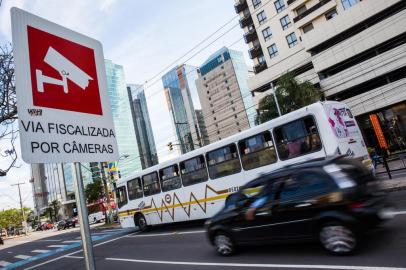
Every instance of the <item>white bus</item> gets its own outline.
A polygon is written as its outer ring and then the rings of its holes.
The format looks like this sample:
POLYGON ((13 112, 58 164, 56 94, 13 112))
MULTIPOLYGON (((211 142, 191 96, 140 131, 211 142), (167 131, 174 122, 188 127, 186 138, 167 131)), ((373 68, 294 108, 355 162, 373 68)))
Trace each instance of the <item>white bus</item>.
POLYGON ((360 160, 372 169, 372 163, 370 159, 359 128, 348 107, 343 103, 327 101, 313 104, 282 116, 229 137, 185 154, 171 160, 146 169, 121 180, 117 184, 117 195, 121 227, 131 227, 138 226, 140 230, 145 230, 149 225, 205 219, 212 216, 222 208, 227 197, 249 181, 286 165, 301 162, 312 159, 338 155, 347 155, 360 160))

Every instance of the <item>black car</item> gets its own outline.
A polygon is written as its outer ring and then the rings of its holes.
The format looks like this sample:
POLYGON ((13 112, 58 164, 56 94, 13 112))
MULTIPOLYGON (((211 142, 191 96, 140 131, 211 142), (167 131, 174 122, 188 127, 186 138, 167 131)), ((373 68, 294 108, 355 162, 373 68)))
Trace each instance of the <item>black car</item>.
POLYGON ((250 182, 228 197, 224 207, 220 212, 206 222, 208 236, 211 243, 221 255, 226 256, 233 254, 239 245, 258 243, 281 242, 311 239, 320 241, 321 245, 329 252, 335 254, 348 254, 353 252, 358 245, 360 233, 391 217, 390 205, 386 199, 385 193, 380 190, 379 185, 374 176, 360 163, 353 159, 341 158, 334 158, 307 162, 286 167, 270 174, 262 176, 250 182))
POLYGON ((76 224, 76 221, 73 219, 64 219, 66 220, 62 220, 58 222, 57 227, 58 230, 62 230, 67 229, 73 227, 71 228, 75 228, 76 224))

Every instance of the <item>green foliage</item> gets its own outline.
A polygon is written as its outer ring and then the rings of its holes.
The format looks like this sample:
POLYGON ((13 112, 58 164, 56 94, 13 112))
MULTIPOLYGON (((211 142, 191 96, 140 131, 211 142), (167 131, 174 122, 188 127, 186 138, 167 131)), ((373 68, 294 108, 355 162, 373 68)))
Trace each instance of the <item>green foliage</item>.
MULTIPOLYGON (((6 210, 0 211, 0 228, 19 227, 23 226, 22 225, 23 218, 20 209, 19 209, 14 208, 6 210)), ((32 210, 29 208, 24 207, 25 216, 28 217, 32 210)))
MULTIPOLYGON (((282 114, 288 113, 313 103, 319 101, 321 97, 321 93, 311 82, 307 81, 301 83, 296 80, 293 73, 289 72, 281 76, 278 80, 275 92, 280 108, 282 114)), ((259 124, 263 123, 279 116, 274 98, 272 94, 270 94, 261 99, 258 105, 259 113, 256 119, 256 123, 259 124)))
POLYGON ((101 196, 101 195, 103 192, 103 184, 101 180, 96 180, 93 182, 88 184, 85 189, 86 198, 88 203, 90 203, 97 202, 101 196))

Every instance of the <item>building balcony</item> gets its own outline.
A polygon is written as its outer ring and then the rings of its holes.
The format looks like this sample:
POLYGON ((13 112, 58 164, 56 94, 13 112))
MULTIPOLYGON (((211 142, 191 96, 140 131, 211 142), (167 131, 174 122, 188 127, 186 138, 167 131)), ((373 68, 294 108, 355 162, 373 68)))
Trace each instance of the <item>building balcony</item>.
POLYGON ((300 20, 304 18, 310 14, 317 10, 321 7, 325 5, 331 1, 333 0, 320 0, 320 2, 308 9, 299 15, 297 16, 293 19, 294 23, 296 23, 300 20))
POLYGON ((261 55, 263 55, 262 49, 260 45, 255 45, 254 47, 249 50, 249 54, 251 59, 253 59, 261 55))
POLYGON ((262 62, 258 64, 253 67, 254 69, 254 73, 257 74, 267 69, 267 65, 266 62, 262 62))
POLYGON ((255 28, 250 29, 246 34, 245 32, 244 36, 245 42, 248 43, 258 39, 258 36, 256 31, 255 28))
POLYGON ((248 4, 247 4, 246 0, 239 0, 235 3, 234 8, 235 6, 235 10, 237 14, 243 11, 248 8, 248 4))
POLYGON ((297 0, 287 0, 287 4, 290 5, 296 1, 297 0))
POLYGON ((248 14, 244 14, 244 16, 240 19, 239 24, 240 22, 240 27, 243 28, 248 26, 254 23, 253 22, 253 21, 250 13, 246 13, 248 14))

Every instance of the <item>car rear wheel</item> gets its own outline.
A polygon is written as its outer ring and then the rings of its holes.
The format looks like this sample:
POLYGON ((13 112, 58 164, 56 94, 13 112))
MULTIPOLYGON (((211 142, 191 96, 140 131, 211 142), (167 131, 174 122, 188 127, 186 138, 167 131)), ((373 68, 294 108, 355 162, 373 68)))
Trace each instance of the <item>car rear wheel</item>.
POLYGON ((214 245, 218 253, 223 256, 230 256, 235 253, 235 249, 236 249, 234 242, 230 236, 223 232, 219 232, 215 235, 214 240, 214 245))
POLYGON ((355 232, 349 227, 343 224, 339 223, 328 223, 321 226, 319 234, 319 238, 320 242, 324 248, 326 250, 331 253, 335 255, 347 255, 353 253, 357 245, 357 238, 355 232))

